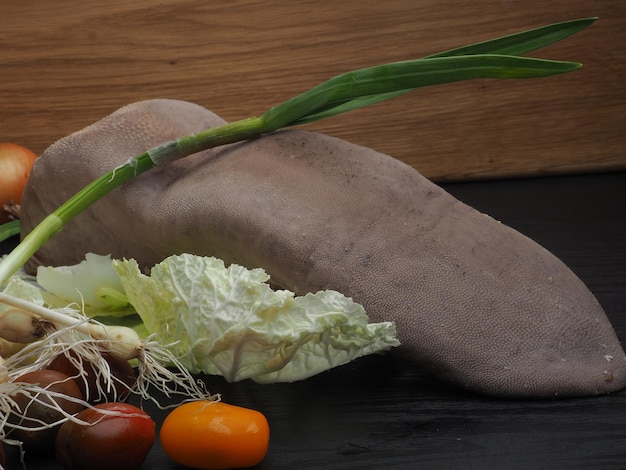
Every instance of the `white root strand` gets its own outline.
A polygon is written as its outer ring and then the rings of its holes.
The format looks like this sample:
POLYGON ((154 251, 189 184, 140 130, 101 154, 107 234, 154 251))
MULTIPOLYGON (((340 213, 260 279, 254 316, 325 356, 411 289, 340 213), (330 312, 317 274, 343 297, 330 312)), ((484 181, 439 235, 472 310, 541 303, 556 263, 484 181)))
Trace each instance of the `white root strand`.
POLYGON ((80 343, 92 342, 113 356, 126 360, 137 359, 139 372, 133 392, 161 406, 150 394, 149 387, 153 386, 169 397, 173 395, 184 395, 186 400, 219 400, 219 395, 211 395, 201 382, 195 379, 168 349, 149 339, 143 341, 134 329, 122 326, 111 326, 91 321, 85 317, 75 317, 17 298, 0 293, 0 303, 4 303, 39 316, 51 325, 55 326, 58 331, 49 332, 48 339, 29 344, 27 348, 16 355, 16 363, 24 361, 29 355, 38 351, 40 355, 36 365, 32 363, 31 368, 42 368, 44 362, 50 361, 50 354, 40 354, 48 348, 43 346, 46 342, 59 353, 59 347, 66 351, 70 349, 81 349, 80 343), (79 339, 81 334, 91 339, 79 339), (58 335, 60 339, 49 341, 58 335), (60 338, 68 333, 70 337, 60 338))
POLYGON ((6 362, 4 358, 0 356, 0 384, 8 382, 9 378, 9 370, 6 364, 6 362))

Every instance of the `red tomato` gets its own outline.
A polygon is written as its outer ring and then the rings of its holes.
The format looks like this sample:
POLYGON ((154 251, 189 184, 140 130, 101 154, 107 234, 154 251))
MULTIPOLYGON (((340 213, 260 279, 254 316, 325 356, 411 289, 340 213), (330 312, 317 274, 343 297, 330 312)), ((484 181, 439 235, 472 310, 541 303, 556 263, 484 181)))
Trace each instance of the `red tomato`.
POLYGON ((220 402, 204 401, 196 401, 180 405, 167 416, 160 430, 160 438, 163 449, 173 460, 182 465, 203 470, 219 470, 250 467, 261 462, 267 453, 269 442, 269 425, 264 415, 257 411, 220 402))
POLYGON ((129 387, 133 386, 136 379, 134 370, 128 361, 111 356, 103 352, 103 356, 106 360, 109 366, 110 372, 113 379, 114 388, 107 390, 106 384, 102 376, 97 376, 93 366, 87 361, 83 361, 81 372, 81 377, 75 377, 79 374, 77 367, 65 354, 60 354, 48 365, 48 369, 61 371, 74 378, 87 402, 94 404, 106 401, 125 401, 130 393, 129 387), (96 383, 97 379, 104 396, 102 396, 98 393, 96 383))
POLYGON ((30 150, 17 144, 9 143, 0 143, 0 224, 9 221, 9 213, 2 207, 6 204, 20 204, 23 190, 37 155, 30 150))
MULTIPOLYGON (((44 423, 52 424, 63 418, 62 413, 43 404, 33 401, 33 396, 28 393, 24 394, 20 393, 12 396, 19 408, 19 416, 13 409, 9 417, 10 422, 17 423, 30 428, 40 427, 44 423)), ((48 390, 82 400, 82 395, 75 381, 62 372, 47 370, 29 372, 19 377, 14 381, 36 384, 48 390)), ((18 429, 11 430, 9 434, 10 438, 22 441, 26 449, 41 449, 54 448, 54 439, 61 425, 57 425, 44 429, 30 431, 18 429)), ((39 393, 38 399, 47 403, 56 403, 69 414, 74 414, 85 408, 81 404, 66 399, 49 397, 39 393)))
POLYGON ((99 404, 92 408, 86 408, 75 416, 90 425, 83 425, 70 421, 65 422, 57 434, 56 443, 56 457, 68 470, 134 470, 140 467, 153 445, 155 438, 155 422, 142 410, 130 404, 113 402, 99 404), (103 414, 99 410, 117 411, 121 415, 111 415, 103 414))

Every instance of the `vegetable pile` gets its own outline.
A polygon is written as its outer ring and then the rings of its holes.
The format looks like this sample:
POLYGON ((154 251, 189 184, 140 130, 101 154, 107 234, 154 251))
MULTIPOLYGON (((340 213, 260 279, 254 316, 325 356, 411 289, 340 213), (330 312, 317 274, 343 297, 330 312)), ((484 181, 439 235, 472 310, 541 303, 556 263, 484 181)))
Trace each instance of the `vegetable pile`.
MULTIPOLYGON (((522 78, 547 76, 576 70, 581 64, 521 57, 526 53, 566 37, 592 24, 593 18, 552 25, 410 61, 357 70, 334 78, 265 112, 262 116, 234 122, 175 139, 151 149, 97 179, 43 220, 0 264, 0 333, 3 337, 0 370, 0 441, 26 449, 52 449, 66 468, 136 468, 142 463, 155 441, 155 423, 142 410, 123 403, 132 394, 160 405, 151 391, 157 389, 179 405, 164 422, 159 436, 166 452, 179 464, 206 469, 250 466, 262 461, 269 447, 269 425, 261 414, 222 403, 191 375, 198 372, 221 375, 231 382, 250 378, 262 383, 300 380, 363 355, 387 350, 398 345, 394 322, 370 323, 364 308, 339 292, 327 290, 300 296, 286 290, 275 290, 268 284, 269 276, 261 269, 249 269, 214 258, 185 254, 167 257, 144 275, 134 259, 116 259, 86 253, 85 262, 75 266, 40 269, 35 280, 18 271, 24 263, 73 217, 124 182, 156 166, 201 150, 273 132, 283 127, 307 123, 389 99, 424 86, 477 78, 522 78), (192 433, 198 440, 181 438, 181 429, 192 433), (94 440, 106 451, 93 455, 94 440), (219 421, 229 432, 219 432, 219 421)), ((15 234, 14 224, 0 233, 15 234)), ((11 194, 11 200, 19 203, 19 195, 11 194)))

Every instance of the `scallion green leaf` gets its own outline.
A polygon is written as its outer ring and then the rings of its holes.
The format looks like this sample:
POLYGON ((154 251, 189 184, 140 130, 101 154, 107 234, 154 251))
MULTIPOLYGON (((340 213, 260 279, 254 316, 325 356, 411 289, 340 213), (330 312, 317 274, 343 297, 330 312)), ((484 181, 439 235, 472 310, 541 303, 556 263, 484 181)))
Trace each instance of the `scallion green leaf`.
POLYGON ((396 97, 422 87, 480 78, 524 78, 543 77, 573 71, 581 66, 577 63, 522 57, 522 55, 566 38, 591 25, 596 18, 586 18, 555 24, 442 52, 418 59, 370 67, 339 75, 272 108, 259 117, 252 117, 179 138, 132 158, 125 164, 100 177, 80 191, 36 226, 0 264, 0 285, 4 282, 28 260, 44 243, 76 215, 121 184, 159 164, 186 156, 208 148, 244 140, 282 128, 316 121, 396 97))

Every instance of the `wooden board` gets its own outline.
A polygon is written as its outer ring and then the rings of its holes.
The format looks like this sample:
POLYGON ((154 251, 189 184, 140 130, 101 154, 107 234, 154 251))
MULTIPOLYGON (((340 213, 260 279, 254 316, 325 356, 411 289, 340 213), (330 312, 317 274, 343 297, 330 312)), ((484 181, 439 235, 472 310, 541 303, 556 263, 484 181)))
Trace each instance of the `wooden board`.
POLYGON ((136 1, 108 0, 88 4, 74 0, 31 0, 27 2, 2 2, 0 13, 5 20, 0 31, 0 140, 18 142, 40 152, 55 140, 85 126, 129 102, 158 97, 184 99, 202 104, 230 121, 254 115, 334 75, 360 67, 416 57, 550 23, 589 16, 601 17, 589 30, 540 52, 541 57, 582 61, 586 67, 572 74, 536 80, 506 81, 483 80, 429 88, 395 100, 307 126, 376 149, 404 160, 435 181, 604 170, 626 168, 626 3, 619 1, 566 0, 540 1, 394 0, 379 2, 320 0, 268 1, 140 0, 136 1))

